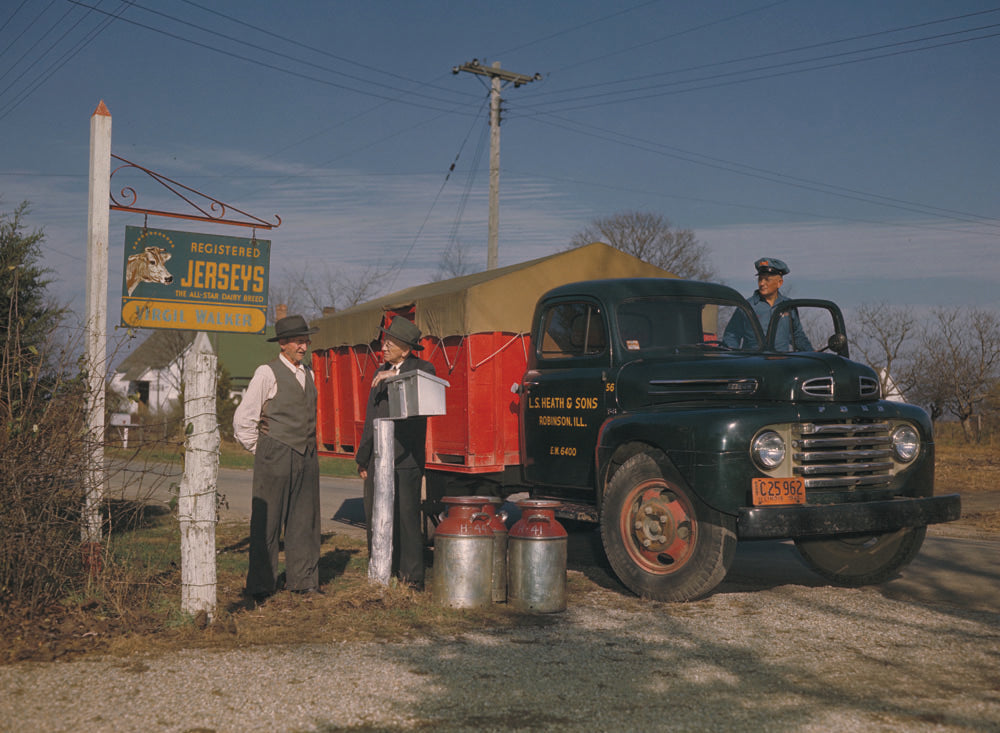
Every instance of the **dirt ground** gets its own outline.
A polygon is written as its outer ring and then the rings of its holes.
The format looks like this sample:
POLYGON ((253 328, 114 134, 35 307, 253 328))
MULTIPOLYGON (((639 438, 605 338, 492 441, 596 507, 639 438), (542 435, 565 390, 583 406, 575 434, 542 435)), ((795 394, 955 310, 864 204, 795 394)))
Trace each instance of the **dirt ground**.
MULTIPOLYGON (((12 608, 0 620, 0 664, 25 660, 42 661, 67 660, 94 653, 127 653, 199 647, 226 648, 248 644, 328 641, 331 614, 341 615, 344 639, 395 639, 436 633, 438 627, 456 623, 456 618, 433 610, 429 594, 417 595, 405 589, 391 589, 388 594, 366 589, 358 582, 347 592, 333 592, 313 603, 299 603, 281 593, 258 610, 240 596, 240 581, 219 582, 219 614, 215 624, 206 627, 204 619, 163 628, 162 616, 134 614, 127 618, 97 611, 97 603, 61 604, 40 615, 25 617, 12 608)), ((963 501, 962 516, 957 522, 935 526, 934 532, 1000 541, 1000 457, 989 452, 953 450, 938 459, 936 483, 939 493, 960 492, 963 501)), ((570 572, 569 602, 588 603, 596 597, 608 598, 608 588, 617 584, 607 568, 595 568, 596 572, 570 572)), ((363 542, 335 535, 323 538, 328 577, 340 575, 363 555, 363 542)), ((493 628, 523 624, 527 621, 501 608, 471 619, 472 625, 493 628)), ((630 598, 618 588, 616 607, 628 605, 630 598)))

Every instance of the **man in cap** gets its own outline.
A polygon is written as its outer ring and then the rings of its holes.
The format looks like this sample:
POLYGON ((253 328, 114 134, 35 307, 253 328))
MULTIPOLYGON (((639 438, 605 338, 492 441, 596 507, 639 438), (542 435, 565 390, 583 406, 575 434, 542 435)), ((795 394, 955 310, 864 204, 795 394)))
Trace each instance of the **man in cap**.
POLYGON ((274 360, 257 368, 233 417, 234 434, 239 443, 254 454, 254 466, 250 531, 249 564, 245 592, 258 603, 277 591, 279 540, 284 527, 286 566, 286 588, 293 592, 305 594, 320 593, 318 569, 321 539, 320 530, 319 471, 316 441, 316 415, 317 393, 312 372, 303 362, 310 343, 309 336, 315 332, 299 314, 277 320, 274 337, 267 340, 278 343, 280 352, 274 360))
MULTIPOLYGON (((781 301, 791 300, 779 292, 784 276, 789 273, 789 268, 782 260, 775 258, 761 258, 754 263, 757 274, 758 289, 747 299, 754 311, 765 334, 767 333, 773 308, 781 301)), ((802 327, 797 311, 787 311, 781 315, 781 320, 777 327, 774 346, 776 351, 813 351, 812 346, 802 327)), ((755 348, 756 341, 751 324, 747 322, 742 312, 737 311, 731 319, 725 330, 722 341, 725 346, 736 349, 743 348, 755 348)))
MULTIPOLYGON (((424 590, 423 538, 420 521, 420 500, 425 461, 426 417, 415 417, 395 421, 394 430, 395 488, 392 572, 416 590, 424 590)), ((374 376, 367 405, 364 429, 356 454, 359 474, 364 480, 364 504, 370 553, 372 536, 372 510, 374 499, 374 419, 389 417, 388 388, 384 380, 399 374, 417 370, 435 374, 433 365, 412 353, 423 349, 420 329, 405 317, 396 315, 387 328, 382 326, 383 340, 382 347, 383 363, 374 376)))

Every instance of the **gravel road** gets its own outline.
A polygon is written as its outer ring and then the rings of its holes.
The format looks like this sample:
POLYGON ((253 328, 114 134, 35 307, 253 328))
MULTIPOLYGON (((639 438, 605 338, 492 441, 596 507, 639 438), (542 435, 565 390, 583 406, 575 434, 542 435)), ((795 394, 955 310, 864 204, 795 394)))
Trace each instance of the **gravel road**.
POLYGON ((772 584, 749 591, 729 582, 706 601, 680 605, 646 602, 600 586, 574 601, 565 613, 538 617, 535 624, 493 633, 456 631, 449 637, 400 643, 345 643, 256 647, 227 651, 192 650, 155 656, 97 657, 62 663, 25 663, 0 667, 0 731, 336 731, 423 730, 447 731, 680 730, 695 731, 1000 731, 1000 614, 945 602, 925 603, 872 588, 852 590, 800 583, 772 584))

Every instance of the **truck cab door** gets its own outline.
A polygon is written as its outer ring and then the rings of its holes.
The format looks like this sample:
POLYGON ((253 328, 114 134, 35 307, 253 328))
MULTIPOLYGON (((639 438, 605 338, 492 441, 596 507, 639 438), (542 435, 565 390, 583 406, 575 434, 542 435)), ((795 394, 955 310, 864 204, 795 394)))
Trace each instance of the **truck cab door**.
POLYGON ((818 299, 796 299, 778 302, 772 311, 765 341, 767 351, 830 351, 845 358, 850 358, 844 318, 838 306, 831 301, 818 299))
POLYGON ((529 483, 591 490, 594 486, 595 448, 600 428, 607 414, 608 383, 611 361, 607 318, 598 302, 581 297, 548 301, 538 312, 534 330, 532 367, 526 374, 521 386, 520 414, 522 463, 525 478, 529 483))

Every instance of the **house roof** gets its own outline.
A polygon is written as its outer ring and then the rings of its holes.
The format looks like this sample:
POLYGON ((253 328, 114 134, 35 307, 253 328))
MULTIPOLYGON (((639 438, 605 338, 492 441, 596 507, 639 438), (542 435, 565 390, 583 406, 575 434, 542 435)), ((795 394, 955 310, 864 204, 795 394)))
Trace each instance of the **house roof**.
POLYGON ((579 280, 626 277, 677 277, 670 273, 603 243, 595 243, 545 257, 501 268, 404 289, 317 320, 312 324, 320 328, 312 340, 314 349, 368 343, 376 337, 386 311, 413 307, 417 325, 425 336, 440 337, 494 331, 521 333, 528 330, 536 301, 546 291, 556 286, 579 280))
MULTIPOLYGON (((266 340, 274 335, 274 326, 268 326, 264 334, 208 333, 209 340, 221 364, 229 373, 234 382, 249 381, 257 366, 273 359, 277 352, 276 345, 266 340)), ((164 369, 183 354, 193 341, 196 332, 183 330, 154 330, 140 345, 119 364, 116 370, 127 381, 137 380, 148 370, 164 369)))

